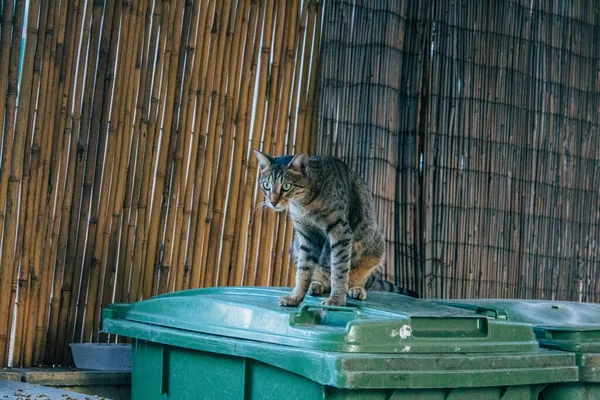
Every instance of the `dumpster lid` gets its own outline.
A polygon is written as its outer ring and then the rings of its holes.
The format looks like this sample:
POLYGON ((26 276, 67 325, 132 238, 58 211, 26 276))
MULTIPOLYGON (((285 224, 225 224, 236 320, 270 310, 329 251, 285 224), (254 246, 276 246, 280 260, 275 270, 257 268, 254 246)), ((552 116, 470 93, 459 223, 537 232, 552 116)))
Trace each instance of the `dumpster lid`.
POLYGON ((471 310, 477 313, 513 322, 528 323, 533 325, 536 336, 542 346, 566 351, 585 352, 600 352, 600 304, 563 301, 502 299, 473 299, 471 300, 434 300, 436 304, 448 305, 471 310))
MULTIPOLYGON (((134 321, 141 324, 134 324, 145 330, 151 325, 221 336, 291 346, 329 351, 369 353, 462 353, 533 351, 539 348, 530 325, 494 320, 462 310, 391 293, 370 292, 367 301, 348 300, 345 307, 333 307, 321 305, 323 298, 307 296, 304 302, 298 307, 279 307, 277 298, 291 289, 284 288, 223 287, 190 290, 163 295, 132 304, 113 304, 104 313, 104 319, 134 321)), ((136 332, 133 328, 126 336, 136 337, 136 332)))

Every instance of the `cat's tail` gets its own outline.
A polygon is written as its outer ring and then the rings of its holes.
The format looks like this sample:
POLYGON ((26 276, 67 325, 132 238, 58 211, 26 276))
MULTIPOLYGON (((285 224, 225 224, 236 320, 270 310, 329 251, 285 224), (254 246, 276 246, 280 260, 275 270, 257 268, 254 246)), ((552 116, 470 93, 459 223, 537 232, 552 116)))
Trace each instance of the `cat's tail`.
POLYGON ((365 286, 366 290, 377 291, 382 291, 395 293, 412 297, 419 298, 419 295, 415 292, 411 290, 404 288, 398 286, 393 283, 386 280, 383 277, 382 268, 377 268, 372 274, 369 278, 365 286))
POLYGON ((379 279, 374 281, 372 286, 367 290, 376 291, 382 291, 395 293, 417 298, 419 297, 417 293, 409 289, 403 288, 398 286, 391 282, 381 279, 379 279))

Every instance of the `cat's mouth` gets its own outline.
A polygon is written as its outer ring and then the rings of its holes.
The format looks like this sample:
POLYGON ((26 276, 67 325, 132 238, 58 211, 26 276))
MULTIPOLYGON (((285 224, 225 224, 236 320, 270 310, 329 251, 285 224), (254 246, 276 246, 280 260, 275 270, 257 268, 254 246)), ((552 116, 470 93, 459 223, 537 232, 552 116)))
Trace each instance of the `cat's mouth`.
POLYGON ((287 208, 287 204, 279 204, 275 205, 270 205, 270 208, 277 212, 279 212, 283 211, 287 208))

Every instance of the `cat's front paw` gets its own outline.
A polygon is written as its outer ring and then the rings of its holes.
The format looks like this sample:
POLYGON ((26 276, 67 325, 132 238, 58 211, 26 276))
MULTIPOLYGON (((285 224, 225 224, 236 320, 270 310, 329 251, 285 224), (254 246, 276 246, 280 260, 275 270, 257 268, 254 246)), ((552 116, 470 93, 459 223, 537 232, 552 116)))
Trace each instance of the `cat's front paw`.
POLYGON ((324 293, 324 287, 321 283, 316 281, 312 281, 310 284, 308 291, 308 294, 312 296, 319 296, 324 293))
POLYGON ((367 297, 367 292, 363 287, 355 286, 357 287, 353 287, 348 290, 348 296, 351 298, 361 300, 365 300, 367 297))
POLYGON ((297 306, 302 300, 303 299, 293 295, 284 295, 280 297, 279 296, 278 303, 279 305, 285 307, 290 307, 297 306))
POLYGON ((330 297, 323 301, 322 304, 328 306, 341 306, 345 305, 345 300, 346 302, 345 296, 342 296, 338 297, 330 297))

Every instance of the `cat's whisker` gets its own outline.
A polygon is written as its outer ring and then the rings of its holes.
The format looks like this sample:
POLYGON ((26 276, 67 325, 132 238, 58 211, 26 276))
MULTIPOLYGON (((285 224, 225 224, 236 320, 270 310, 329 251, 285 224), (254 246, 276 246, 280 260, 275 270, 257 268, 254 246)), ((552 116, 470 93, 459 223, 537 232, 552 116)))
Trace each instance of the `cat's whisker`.
POLYGON ((260 209, 267 208, 267 204, 266 201, 260 201, 254 208, 253 213, 254 213, 260 209))

